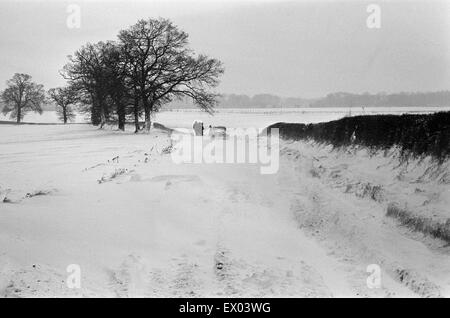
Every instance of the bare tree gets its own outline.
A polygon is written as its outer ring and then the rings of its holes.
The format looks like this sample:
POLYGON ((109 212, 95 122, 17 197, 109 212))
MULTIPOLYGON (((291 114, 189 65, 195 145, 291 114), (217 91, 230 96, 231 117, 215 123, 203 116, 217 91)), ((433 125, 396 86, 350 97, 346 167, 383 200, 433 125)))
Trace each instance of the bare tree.
POLYGON ((150 130, 150 118, 151 112, 150 97, 152 93, 150 89, 149 81, 158 68, 158 64, 163 57, 168 58, 169 55, 174 55, 183 49, 187 42, 187 34, 179 30, 169 21, 165 19, 159 19, 157 20, 149 19, 147 20, 141 20, 126 30, 121 31, 118 36, 130 65, 129 67, 131 80, 136 86, 140 95, 140 100, 143 106, 145 114, 145 127, 150 130))
POLYGON ((175 98, 183 96, 189 96, 203 109, 210 111, 214 107, 216 95, 208 92, 208 88, 216 86, 218 82, 217 77, 224 72, 220 62, 203 55, 194 58, 192 51, 188 47, 188 35, 176 27, 173 23, 166 19, 139 20, 135 25, 119 33, 119 39, 129 63, 129 76, 139 92, 145 115, 145 128, 149 131, 151 124, 151 114, 159 110, 161 106, 175 98))
POLYGON ((63 121, 64 124, 67 124, 68 121, 73 121, 75 118, 75 113, 73 107, 77 102, 78 98, 75 90, 71 87, 60 87, 56 88, 53 88, 48 91, 48 95, 50 96, 50 99, 54 101, 57 107, 57 111, 59 119, 63 121))
POLYGON ((117 114, 119 129, 124 130, 127 111, 128 106, 132 100, 130 90, 125 80, 125 75, 127 64, 126 56, 122 54, 123 50, 114 41, 107 41, 94 44, 88 43, 69 57, 69 63, 65 65, 62 74, 64 78, 68 80, 71 87, 79 93, 80 99, 86 100, 90 100, 91 119, 93 124, 102 126, 109 120, 117 114))
POLYGON ((73 89, 78 91, 79 96, 83 96, 85 100, 90 100, 91 112, 91 120, 94 125, 98 125, 102 128, 106 122, 109 114, 106 103, 108 93, 107 90, 107 78, 108 74, 105 70, 103 62, 104 43, 101 42, 96 45, 88 43, 75 52, 73 56, 69 56, 69 63, 65 65, 61 73, 64 78, 68 80, 70 85, 73 89))
POLYGON ((106 73, 105 81, 106 90, 111 101, 112 101, 111 105, 117 116, 118 128, 121 130, 125 130, 126 117, 130 105, 132 105, 132 89, 129 85, 130 83, 126 81, 127 63, 127 58, 122 49, 117 43, 109 41, 105 43, 100 42, 102 57, 103 68, 106 73))
POLYGON ((26 113, 32 111, 42 114, 42 110, 41 106, 45 101, 45 91, 42 85, 32 82, 32 77, 27 74, 22 74, 16 73, 11 79, 6 82, 7 88, 3 91, 1 95, 4 105, 2 112, 4 114, 11 113, 11 118, 15 118, 18 124, 20 123, 26 113))
POLYGON ((175 65, 168 63, 162 67, 157 76, 151 81, 153 94, 151 102, 152 104, 152 111, 158 111, 163 104, 175 99, 179 99, 183 97, 190 97, 196 105, 207 112, 211 113, 216 105, 219 95, 209 91, 209 89, 218 85, 218 78, 224 71, 220 61, 215 59, 210 58, 204 55, 197 56, 199 57, 185 56, 180 57, 175 65))
POLYGON ((220 61, 203 55, 195 56, 192 50, 188 49, 188 35, 179 29, 167 19, 155 19, 141 20, 129 28, 120 32, 118 36, 119 42, 100 42, 96 44, 86 44, 73 55, 69 57, 69 62, 64 68, 62 72, 63 77, 69 81, 70 86, 79 91, 84 100, 89 100, 92 121, 94 125, 98 124, 102 127, 107 120, 118 117, 119 129, 124 130, 126 116, 133 114, 136 132, 140 130, 139 123, 140 114, 145 113, 145 129, 150 131, 151 123, 151 115, 156 112, 165 104, 175 99, 189 97, 203 110, 211 112, 216 103, 217 95, 208 90, 218 85, 218 77, 224 72, 220 61))

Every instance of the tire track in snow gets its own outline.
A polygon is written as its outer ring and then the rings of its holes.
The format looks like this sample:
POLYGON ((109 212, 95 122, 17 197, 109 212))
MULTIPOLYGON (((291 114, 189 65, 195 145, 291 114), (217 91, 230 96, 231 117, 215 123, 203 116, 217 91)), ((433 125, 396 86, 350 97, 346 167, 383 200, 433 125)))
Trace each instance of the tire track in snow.
MULTIPOLYGON (((217 240, 217 250, 215 256, 215 273, 220 287, 226 296, 263 296, 310 297, 342 295, 342 290, 346 284, 339 278, 334 280, 330 277, 340 277, 325 267, 331 263, 325 253, 311 252, 318 249, 316 245, 312 245, 307 248, 310 257, 320 260, 311 264, 311 260, 304 256, 302 249, 293 249, 286 254, 294 257, 289 258, 272 255, 270 259, 255 260, 241 251, 233 250, 238 246, 229 240, 233 233, 227 233, 227 229, 240 219, 245 222, 247 217, 258 219, 269 217, 267 210, 273 213, 272 209, 277 207, 271 196, 267 197, 261 202, 259 189, 247 189, 244 184, 234 183, 226 188, 224 192, 229 194, 229 199, 221 194, 223 209, 217 214, 217 229, 220 229, 217 240), (239 211, 240 207, 250 205, 250 211, 239 211), (319 264, 328 264, 323 267, 319 264), (234 222, 229 221, 234 218, 234 222), (323 262, 324 258, 328 262, 323 262)), ((299 245, 304 244, 304 237, 300 237, 297 229, 293 225, 290 229, 292 237, 287 236, 281 240, 289 241, 301 238, 299 245)), ((255 250, 249 253, 265 253, 255 245, 255 250)), ((268 231, 266 240, 271 240, 270 231, 268 231)), ((253 228, 244 228, 252 234, 253 228)), ((248 245, 249 242, 242 241, 242 245, 248 245)), ((270 224, 272 220, 265 220, 270 224)), ((258 224, 263 226, 268 223, 258 224)), ((271 248, 269 243, 266 248, 271 248)), ((283 233, 275 232, 276 235, 283 233)), ((351 294, 348 290, 346 294, 351 294)))

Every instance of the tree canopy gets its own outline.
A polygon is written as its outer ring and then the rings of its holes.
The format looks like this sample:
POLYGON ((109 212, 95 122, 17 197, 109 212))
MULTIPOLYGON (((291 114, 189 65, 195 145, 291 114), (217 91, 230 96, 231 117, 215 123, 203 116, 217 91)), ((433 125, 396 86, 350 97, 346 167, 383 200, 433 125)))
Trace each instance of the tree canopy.
POLYGON ((65 125, 69 121, 73 121, 76 115, 73 107, 77 102, 78 98, 75 91, 70 87, 56 87, 58 88, 53 88, 48 91, 48 94, 51 100, 55 103, 57 107, 56 109, 59 119, 63 121, 65 125))
POLYGON ((42 105, 45 101, 45 93, 43 85, 34 83, 31 76, 27 74, 17 73, 10 79, 6 82, 7 88, 3 91, 1 96, 4 106, 1 113, 6 114, 10 113, 11 118, 15 118, 18 124, 20 123, 26 113, 32 111, 42 114, 42 105))
POLYGON ((210 113, 215 106, 219 95, 210 90, 219 84, 218 79, 224 70, 220 61, 202 54, 197 56, 188 45, 188 35, 167 19, 143 19, 126 29, 119 32, 117 41, 99 42, 95 44, 88 43, 75 52, 64 67, 61 73, 69 82, 70 87, 77 92, 86 112, 90 113, 92 124, 103 126, 110 119, 118 120, 119 129, 123 129, 127 115, 133 117, 137 131, 141 128, 139 124, 140 115, 145 114, 145 128, 149 131, 151 124, 151 116, 167 103, 188 96, 198 107, 210 113))

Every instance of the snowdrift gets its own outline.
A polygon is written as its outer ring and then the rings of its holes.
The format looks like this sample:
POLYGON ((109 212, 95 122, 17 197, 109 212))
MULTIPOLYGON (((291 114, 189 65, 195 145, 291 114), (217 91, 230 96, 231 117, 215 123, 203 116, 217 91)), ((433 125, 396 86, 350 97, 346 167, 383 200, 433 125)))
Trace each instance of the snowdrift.
POLYGON ((450 215, 448 207, 450 203, 449 168, 449 160, 439 163, 428 157, 422 160, 414 159, 402 161, 399 149, 394 148, 387 151, 374 152, 364 147, 354 146, 337 148, 310 140, 281 140, 280 149, 282 167, 292 166, 290 174, 294 179, 284 190, 292 195, 291 209, 299 227, 331 250, 332 254, 346 261, 380 265, 383 271, 383 284, 387 284, 386 279, 391 278, 416 294, 426 297, 450 296, 448 253, 450 252, 449 235, 450 215))
POLYGON ((317 124, 277 123, 266 128, 279 128, 281 138, 285 140, 284 154, 304 159, 306 153, 308 160, 312 160, 309 173, 331 187, 339 188, 345 193, 353 193, 355 196, 377 202, 384 207, 387 216, 395 218, 403 225, 424 235, 450 243, 450 212, 448 208, 450 201, 450 111, 426 115, 403 115, 399 116, 387 115, 349 117, 340 120, 317 124))

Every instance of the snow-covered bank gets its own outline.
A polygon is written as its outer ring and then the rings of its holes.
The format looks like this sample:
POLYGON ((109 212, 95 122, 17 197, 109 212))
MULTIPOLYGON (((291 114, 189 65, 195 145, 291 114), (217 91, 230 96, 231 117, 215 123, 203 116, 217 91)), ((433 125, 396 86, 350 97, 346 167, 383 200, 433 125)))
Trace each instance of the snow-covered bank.
POLYGON ((332 147, 303 141, 285 141, 281 151, 283 157, 291 163, 294 173, 299 180, 296 185, 299 194, 293 208, 300 225, 335 251, 336 255, 353 262, 358 259, 379 265, 392 278, 406 285, 414 292, 424 296, 450 296, 450 251, 448 242, 430 239, 429 232, 416 232, 426 227, 415 226, 419 223, 413 220, 426 220, 425 224, 438 224, 448 232, 450 215, 448 207, 450 203, 449 165, 448 160, 440 165, 429 159, 400 163, 397 151, 375 154, 363 148, 343 148, 335 151, 332 147), (392 205, 399 207, 410 216, 406 228, 398 227, 403 224, 386 216, 393 216, 392 205))

